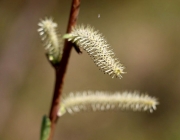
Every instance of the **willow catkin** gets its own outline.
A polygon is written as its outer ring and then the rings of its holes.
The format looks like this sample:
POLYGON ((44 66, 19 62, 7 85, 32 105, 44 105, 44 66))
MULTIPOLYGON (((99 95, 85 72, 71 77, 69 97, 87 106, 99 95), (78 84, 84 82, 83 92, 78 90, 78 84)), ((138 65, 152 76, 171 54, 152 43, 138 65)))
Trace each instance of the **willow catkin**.
POLYGON ((55 61, 59 61, 61 59, 62 55, 62 39, 61 39, 59 34, 57 34, 57 23, 53 22, 52 18, 44 18, 46 19, 42 20, 38 23, 39 27, 38 31, 41 37, 42 42, 43 40, 43 45, 45 48, 46 52, 48 55, 50 60, 55 61))
POLYGON ((90 110, 95 111, 114 110, 122 110, 127 109, 125 110, 142 111, 148 111, 153 112, 153 110, 155 110, 157 105, 159 104, 156 98, 155 97, 151 97, 146 94, 141 94, 138 92, 137 91, 133 92, 126 92, 128 91, 122 92, 116 92, 112 94, 112 93, 100 91, 92 92, 94 91, 86 91, 82 92, 72 93, 67 96, 61 100, 61 103, 58 115, 61 116, 67 112, 70 113, 77 113, 77 112, 90 110))
POLYGON ((95 31, 92 27, 88 26, 86 27, 82 25, 83 26, 76 26, 73 28, 71 33, 64 35, 64 38, 68 39, 68 41, 70 41, 76 45, 77 46, 84 49, 92 58, 94 61, 94 62, 103 72, 112 76, 113 79, 115 77, 122 78, 122 74, 124 74, 124 67, 116 57, 115 59, 115 55, 114 52, 110 49, 111 47, 107 42, 103 36, 97 31, 95 31))

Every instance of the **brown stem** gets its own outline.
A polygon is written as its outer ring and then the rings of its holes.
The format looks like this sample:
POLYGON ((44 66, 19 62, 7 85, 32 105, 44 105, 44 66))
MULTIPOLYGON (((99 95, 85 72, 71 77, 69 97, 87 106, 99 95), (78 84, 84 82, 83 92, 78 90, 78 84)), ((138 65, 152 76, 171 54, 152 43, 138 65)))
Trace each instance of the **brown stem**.
MULTIPOLYGON (((50 111, 49 116, 49 117, 51 121, 51 133, 49 137, 49 140, 52 140, 54 134, 55 126, 56 123, 58 118, 57 114, 58 112, 60 101, 61 96, 62 94, 62 90, 64 78, 66 71, 69 58, 72 47, 71 43, 65 41, 64 45, 63 56, 60 63, 58 65, 54 65, 56 76, 55 86, 54 89, 54 93, 53 97, 50 111)), ((71 32, 72 28, 76 23, 77 20, 80 7, 80 0, 72 0, 71 12, 70 13, 68 25, 67 29, 67 33, 71 32)))

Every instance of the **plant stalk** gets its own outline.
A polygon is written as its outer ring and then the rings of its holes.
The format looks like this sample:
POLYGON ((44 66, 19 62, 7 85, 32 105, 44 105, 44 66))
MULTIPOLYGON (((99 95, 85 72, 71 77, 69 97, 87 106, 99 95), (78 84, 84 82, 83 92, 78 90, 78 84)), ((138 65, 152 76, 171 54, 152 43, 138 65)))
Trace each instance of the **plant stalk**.
MULTIPOLYGON (((53 97, 49 114, 49 116, 51 123, 51 132, 48 140, 52 140, 53 138, 54 133, 55 129, 55 125, 58 119, 58 117, 57 115, 60 104, 60 100, 62 93, 62 89, 65 75, 67 67, 70 54, 72 47, 71 43, 70 43, 66 40, 64 44, 63 56, 62 57, 61 62, 57 65, 53 65, 55 69, 55 74, 56 74, 55 78, 55 82, 54 93, 53 97)), ((76 23, 78 17, 80 6, 80 0, 72 0, 71 10, 70 14, 69 19, 67 30, 67 33, 70 33, 72 29, 72 28, 76 23)))

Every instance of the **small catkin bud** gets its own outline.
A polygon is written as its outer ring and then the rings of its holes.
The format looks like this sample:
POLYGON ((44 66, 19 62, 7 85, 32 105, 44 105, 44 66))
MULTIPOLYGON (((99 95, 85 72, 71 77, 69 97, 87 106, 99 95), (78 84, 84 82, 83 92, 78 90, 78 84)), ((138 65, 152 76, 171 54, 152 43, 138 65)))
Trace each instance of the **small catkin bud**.
POLYGON ((62 56, 62 39, 59 34, 58 35, 56 30, 57 26, 57 23, 53 22, 52 18, 44 18, 46 19, 42 20, 38 23, 39 27, 38 31, 40 35, 43 42, 43 47, 44 45, 49 61, 50 61, 54 63, 55 63, 59 62, 62 56))
POLYGON ((115 77, 122 78, 122 74, 124 74, 124 68, 120 62, 115 56, 114 52, 110 49, 110 46, 104 38, 100 33, 89 26, 86 27, 82 25, 83 26, 76 26, 73 28, 71 33, 67 34, 64 35, 63 38, 66 38, 77 46, 81 47, 82 48, 91 56, 94 61, 94 62, 103 72, 112 76, 113 79, 115 77))
POLYGON ((116 92, 112 94, 108 92, 96 91, 97 92, 89 91, 87 91, 82 92, 78 92, 74 94, 74 93, 69 94, 68 96, 62 99, 60 107, 58 114, 58 116, 61 116, 67 112, 70 113, 75 113, 77 112, 90 110, 95 111, 115 110, 119 110, 118 109, 122 110, 127 109, 127 110, 140 111, 147 111, 154 112, 152 111, 156 110, 156 106, 159 104, 156 98, 148 96, 147 94, 140 94, 140 93, 136 91, 132 93, 130 92, 124 91, 126 92, 116 92))

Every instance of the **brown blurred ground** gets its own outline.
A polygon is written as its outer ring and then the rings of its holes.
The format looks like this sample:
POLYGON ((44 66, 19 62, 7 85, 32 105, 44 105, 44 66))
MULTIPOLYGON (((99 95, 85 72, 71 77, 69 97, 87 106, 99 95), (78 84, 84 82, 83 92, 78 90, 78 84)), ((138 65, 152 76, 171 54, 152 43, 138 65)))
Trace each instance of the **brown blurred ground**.
MULTIPOLYGON (((137 90, 144 92, 148 92, 150 95, 155 96, 159 99, 160 103, 157 110, 153 114, 147 113, 136 113, 128 111, 120 112, 92 113, 83 113, 72 115, 65 115, 59 120, 56 131, 55 140, 120 140, 180 140, 180 92, 180 65, 179 61, 180 57, 180 0, 158 0, 145 0, 129 1, 121 0, 117 1, 103 0, 82 0, 81 8, 78 23, 89 24, 100 30, 112 46, 117 56, 126 67, 127 74, 121 80, 117 79, 112 79, 98 70, 85 52, 79 56, 73 49, 72 51, 64 86, 64 93, 68 93, 72 91, 89 90, 104 90, 108 91, 137 90), (100 13, 100 18, 97 17, 100 13)), ((61 33, 65 33, 71 1, 43 0, 6 0, 1 0, 0 3, 0 103, 0 140, 39 140, 41 117, 48 112, 50 105, 54 82, 54 71, 48 63, 44 54, 44 50, 37 32, 37 24, 40 18, 52 16, 58 24, 61 33)))

